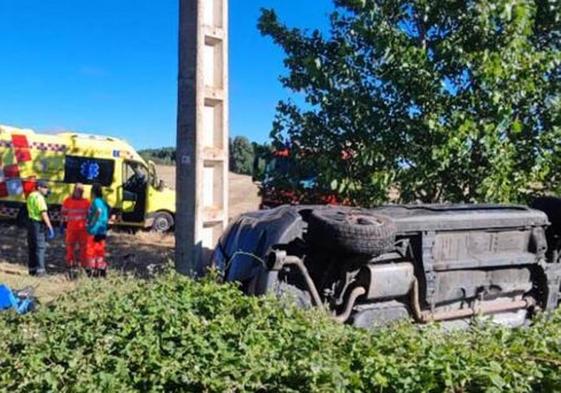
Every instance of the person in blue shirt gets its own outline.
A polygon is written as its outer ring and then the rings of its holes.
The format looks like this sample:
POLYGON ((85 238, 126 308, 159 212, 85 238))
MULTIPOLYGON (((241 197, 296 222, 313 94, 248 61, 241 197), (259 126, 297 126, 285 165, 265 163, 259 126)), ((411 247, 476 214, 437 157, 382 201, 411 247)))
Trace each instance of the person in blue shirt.
POLYGON ((86 271, 89 276, 100 277, 105 277, 108 265, 105 257, 106 247, 106 240, 108 228, 110 211, 109 205, 103 198, 102 186, 97 183, 93 183, 91 193, 91 204, 88 211, 87 222, 88 241, 87 250, 87 258, 86 271))

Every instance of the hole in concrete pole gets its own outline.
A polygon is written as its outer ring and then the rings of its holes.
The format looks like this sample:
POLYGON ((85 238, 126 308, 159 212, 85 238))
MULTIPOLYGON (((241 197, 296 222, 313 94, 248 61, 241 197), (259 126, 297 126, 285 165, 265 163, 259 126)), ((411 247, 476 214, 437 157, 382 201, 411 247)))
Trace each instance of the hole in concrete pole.
POLYGON ((224 122, 224 118, 223 105, 221 101, 206 99, 205 101, 203 122, 204 124, 203 147, 208 147, 220 149, 224 149, 224 133, 225 131, 223 126, 224 122))
POLYGON ((218 211, 224 209, 224 192, 223 188, 224 180, 224 161, 208 161, 204 164, 203 173, 203 207, 218 211))
POLYGON ((205 86, 218 89, 222 89, 224 85, 223 80, 223 59, 222 42, 207 37, 205 40, 204 53, 204 78, 205 86))

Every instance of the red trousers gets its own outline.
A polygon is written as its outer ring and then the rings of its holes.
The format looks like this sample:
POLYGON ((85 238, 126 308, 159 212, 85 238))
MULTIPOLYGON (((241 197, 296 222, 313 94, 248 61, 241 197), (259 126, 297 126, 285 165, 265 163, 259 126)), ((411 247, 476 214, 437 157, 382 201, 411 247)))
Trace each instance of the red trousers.
POLYGON ((68 267, 76 267, 79 265, 84 266, 86 262, 87 256, 87 239, 88 235, 85 228, 76 230, 70 229, 67 230, 65 239, 66 245, 66 261, 68 267))
POLYGON ((93 269, 107 269, 107 263, 105 259, 105 240, 95 241, 94 236, 88 235, 87 238, 87 257, 86 268, 93 269))

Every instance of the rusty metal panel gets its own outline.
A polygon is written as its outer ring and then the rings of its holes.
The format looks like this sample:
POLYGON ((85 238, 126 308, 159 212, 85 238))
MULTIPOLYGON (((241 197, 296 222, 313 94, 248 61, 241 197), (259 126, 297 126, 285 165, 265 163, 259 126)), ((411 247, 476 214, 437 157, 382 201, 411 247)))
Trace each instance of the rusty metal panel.
POLYGON ((520 264, 537 263, 539 258, 536 254, 530 252, 530 245, 532 234, 531 230, 512 230, 503 232, 481 231, 447 232, 436 234, 432 251, 433 264, 434 270, 452 269, 457 268, 514 265, 520 264))
POLYGON ((439 272, 436 276, 436 286, 435 301, 438 303, 474 299, 479 297, 490 298, 501 295, 510 295, 514 293, 523 294, 531 290, 532 288, 531 274, 529 269, 524 267, 517 267, 494 270, 482 270, 478 269, 462 270, 439 272))
POLYGON ((394 263, 393 264, 371 265, 364 266, 359 275, 358 281, 367 289, 366 297, 370 300, 389 298, 403 296, 409 293, 411 289, 414 277, 414 268, 412 263, 394 263))

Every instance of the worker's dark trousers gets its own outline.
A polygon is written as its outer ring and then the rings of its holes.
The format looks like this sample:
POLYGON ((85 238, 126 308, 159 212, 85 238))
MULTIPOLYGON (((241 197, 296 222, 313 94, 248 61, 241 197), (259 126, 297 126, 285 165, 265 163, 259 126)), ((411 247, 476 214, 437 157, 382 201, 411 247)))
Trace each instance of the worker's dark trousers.
POLYGON ((47 246, 46 239, 46 224, 32 220, 29 220, 28 227, 28 250, 29 254, 28 265, 30 275, 42 275, 46 273, 45 266, 45 255, 47 246))

